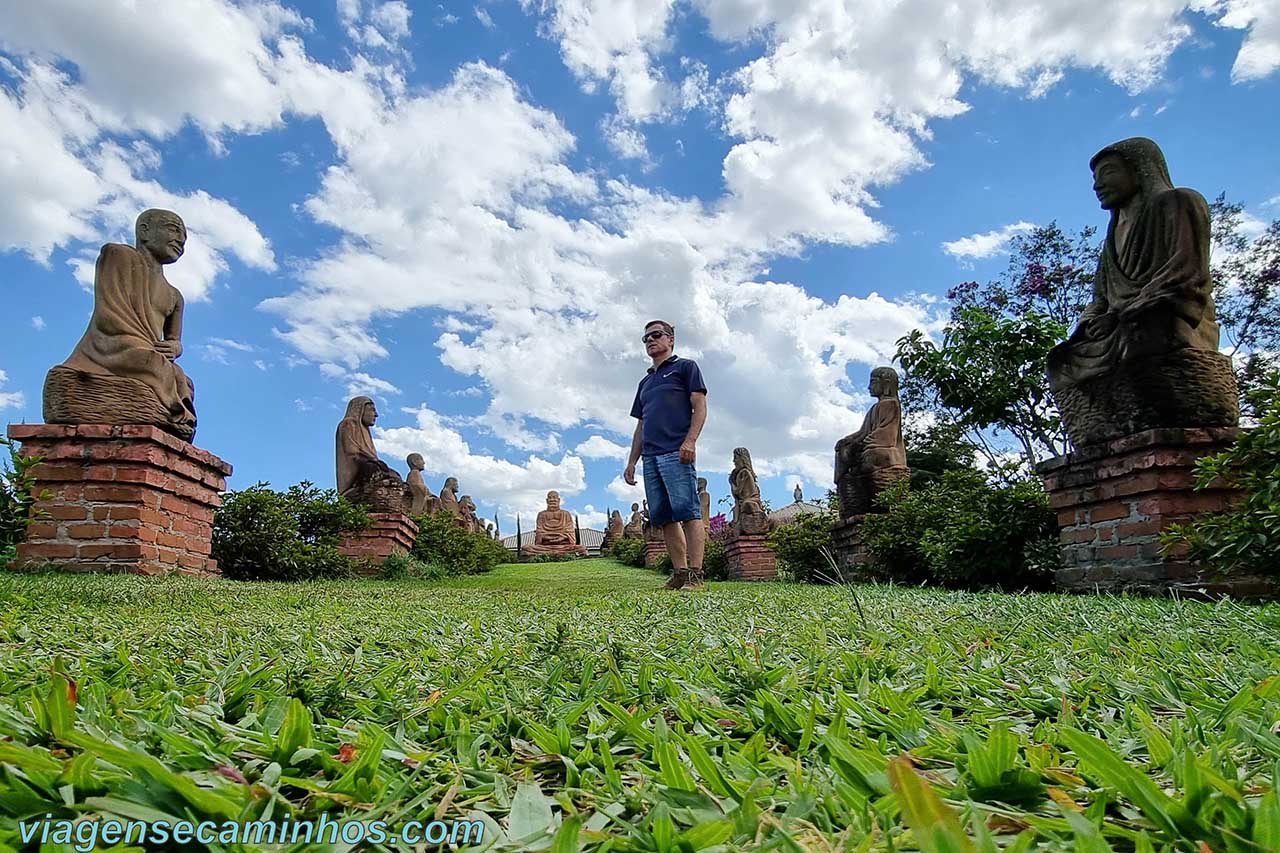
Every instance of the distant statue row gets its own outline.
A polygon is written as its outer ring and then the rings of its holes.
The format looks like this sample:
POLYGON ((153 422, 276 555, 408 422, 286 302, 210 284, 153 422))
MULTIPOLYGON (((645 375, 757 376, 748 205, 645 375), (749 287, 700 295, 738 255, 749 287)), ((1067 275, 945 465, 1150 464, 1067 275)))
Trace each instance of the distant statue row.
POLYGON ((480 532, 497 537, 496 525, 489 525, 478 518, 475 504, 470 495, 458 496, 458 480, 454 477, 447 478, 438 497, 432 494, 422 475, 426 463, 421 454, 412 453, 406 459, 410 472, 405 480, 379 457, 370 432, 378 417, 376 405, 368 396, 357 396, 349 401, 345 415, 338 425, 335 439, 337 492, 343 497, 374 512, 401 513, 410 515, 445 514, 453 517, 458 527, 473 532, 480 532))

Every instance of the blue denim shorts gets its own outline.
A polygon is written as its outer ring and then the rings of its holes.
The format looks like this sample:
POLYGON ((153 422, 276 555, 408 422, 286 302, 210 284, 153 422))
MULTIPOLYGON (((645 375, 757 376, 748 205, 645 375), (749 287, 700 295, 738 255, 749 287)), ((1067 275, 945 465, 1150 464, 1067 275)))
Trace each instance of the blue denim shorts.
POLYGON ((661 527, 672 522, 681 522, 702 518, 695 465, 691 463, 680 463, 678 450, 670 453, 642 457, 644 484, 651 526, 661 527))

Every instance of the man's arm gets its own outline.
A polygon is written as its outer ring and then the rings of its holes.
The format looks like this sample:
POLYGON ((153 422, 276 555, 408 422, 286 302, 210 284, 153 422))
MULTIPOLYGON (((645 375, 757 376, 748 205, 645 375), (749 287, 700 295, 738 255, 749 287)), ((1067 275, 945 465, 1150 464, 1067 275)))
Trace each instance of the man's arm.
POLYGON ((691 422, 690 428, 679 450, 679 458, 682 463, 693 463, 696 458, 696 442, 705 424, 707 413, 706 392, 693 392, 690 396, 692 409, 691 422))
POLYGON ((624 472, 624 481, 629 485, 636 486, 635 471, 635 467, 641 455, 643 440, 642 436, 643 424, 643 419, 638 418, 635 430, 633 434, 633 438, 627 466, 624 472))

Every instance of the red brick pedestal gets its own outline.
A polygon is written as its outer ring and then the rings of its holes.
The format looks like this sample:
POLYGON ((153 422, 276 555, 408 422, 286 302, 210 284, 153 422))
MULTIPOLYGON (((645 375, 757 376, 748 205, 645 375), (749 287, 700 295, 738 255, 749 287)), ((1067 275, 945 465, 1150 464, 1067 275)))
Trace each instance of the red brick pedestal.
POLYGON ((834 555, 843 580, 856 580, 861 578, 870 559, 860 533, 861 524, 867 516, 863 513, 842 519, 834 525, 832 531, 834 555))
POLYGON ((1240 432, 1235 428, 1154 429, 1080 449, 1037 466, 1059 520, 1062 564, 1056 575, 1057 588, 1070 592, 1134 592, 1159 595, 1176 590, 1183 594, 1230 595, 1244 598, 1273 597, 1277 587, 1265 578, 1248 576, 1216 577, 1182 555, 1162 556, 1159 534, 1173 524, 1188 521, 1202 514, 1228 510, 1239 494, 1227 487, 1193 491, 1194 465, 1199 458, 1228 448, 1240 432))
POLYGON ((665 539, 659 538, 657 539, 647 539, 645 543, 645 558, 644 563, 646 567, 653 567, 661 557, 667 554, 665 539))
POLYGON ((764 544, 767 537, 762 535, 745 535, 740 534, 726 542, 727 571, 730 579, 743 581, 774 580, 777 576, 776 554, 764 544))
POLYGON ((408 553, 415 543, 419 530, 418 526, 407 514, 370 512, 371 526, 367 529, 351 536, 339 547, 339 552, 351 558, 368 560, 375 568, 394 553, 408 553))
POLYGON ((48 491, 52 497, 36 506, 49 515, 30 526, 26 542, 19 546, 15 569, 52 565, 58 569, 146 574, 218 575, 216 561, 210 559, 213 516, 233 467, 219 458, 152 426, 70 425, 10 425, 8 437, 20 442, 23 455, 42 457, 42 463, 33 469, 37 492, 48 491))

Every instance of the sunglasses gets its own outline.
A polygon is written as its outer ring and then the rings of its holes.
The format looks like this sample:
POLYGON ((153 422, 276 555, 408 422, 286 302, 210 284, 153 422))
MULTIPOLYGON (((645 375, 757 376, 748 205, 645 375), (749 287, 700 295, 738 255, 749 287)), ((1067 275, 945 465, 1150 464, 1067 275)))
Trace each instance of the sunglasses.
POLYGON ((648 341, 657 339, 663 337, 667 333, 663 330, 656 330, 642 335, 642 342, 647 343, 648 341))

